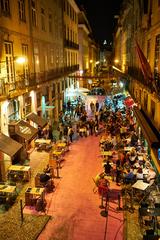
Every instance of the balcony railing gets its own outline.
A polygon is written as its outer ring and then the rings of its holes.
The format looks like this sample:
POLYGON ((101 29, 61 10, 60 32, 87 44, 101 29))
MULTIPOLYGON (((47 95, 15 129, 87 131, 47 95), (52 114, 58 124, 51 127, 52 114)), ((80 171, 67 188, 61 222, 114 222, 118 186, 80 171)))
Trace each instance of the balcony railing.
POLYGON ((15 82, 6 82, 6 79, 4 78, 0 78, 0 97, 7 97, 11 95, 11 93, 14 94, 18 93, 16 94, 18 95, 22 90, 24 91, 28 89, 29 88, 35 87, 39 84, 41 84, 45 83, 49 81, 52 81, 57 78, 63 77, 74 72, 79 70, 79 65, 72 65, 74 66, 63 67, 43 72, 36 73, 32 73, 27 75, 22 74, 17 76, 15 82))
POLYGON ((64 42, 64 47, 72 48, 78 50, 79 49, 79 45, 69 40, 65 39, 64 42))
POLYGON ((147 88, 149 88, 152 93, 154 91, 154 87, 152 83, 152 81, 147 81, 144 77, 142 72, 139 68, 133 67, 128 67, 128 75, 134 79, 135 79, 141 83, 147 88))

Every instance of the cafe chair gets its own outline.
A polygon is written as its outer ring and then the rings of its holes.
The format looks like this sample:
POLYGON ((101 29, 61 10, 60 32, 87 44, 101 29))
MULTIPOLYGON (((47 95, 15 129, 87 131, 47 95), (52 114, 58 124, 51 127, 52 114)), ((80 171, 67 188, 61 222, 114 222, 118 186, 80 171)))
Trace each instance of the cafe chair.
POLYGON ((93 189, 93 193, 97 193, 98 191, 98 185, 93 177, 92 179, 95 185, 93 189))
POLYGON ((46 210, 46 201, 40 197, 39 197, 36 202, 36 208, 35 206, 36 211, 38 211, 45 212, 46 210))

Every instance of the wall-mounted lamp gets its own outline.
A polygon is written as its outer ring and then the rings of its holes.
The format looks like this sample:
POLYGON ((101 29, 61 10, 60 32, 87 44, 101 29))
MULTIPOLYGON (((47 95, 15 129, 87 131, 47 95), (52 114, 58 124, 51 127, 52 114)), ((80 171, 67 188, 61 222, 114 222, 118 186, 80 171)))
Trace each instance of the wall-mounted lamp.
POLYGON ((27 62, 27 61, 26 57, 15 57, 15 62, 19 64, 23 64, 27 62))

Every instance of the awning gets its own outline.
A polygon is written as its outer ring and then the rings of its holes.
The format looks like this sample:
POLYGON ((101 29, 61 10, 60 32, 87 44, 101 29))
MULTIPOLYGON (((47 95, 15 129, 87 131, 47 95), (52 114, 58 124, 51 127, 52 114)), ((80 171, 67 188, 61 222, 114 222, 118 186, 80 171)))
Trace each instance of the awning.
POLYGON ((159 148, 160 146, 160 142, 157 137, 148 123, 146 119, 142 113, 138 108, 139 107, 135 107, 133 108, 135 116, 142 129, 144 135, 147 141, 150 146, 151 147, 155 148, 159 148))
POLYGON ((124 104, 128 107, 132 107, 135 103, 133 99, 129 96, 124 99, 124 104))
POLYGON ((1 133, 0 134, 0 151, 10 156, 10 157, 14 156, 16 152, 17 152, 21 149, 22 145, 11 138, 1 133))
POLYGON ((39 126, 43 128, 46 124, 47 126, 47 121, 36 114, 34 113, 29 113, 31 114, 27 115, 27 119, 30 120, 35 123, 39 126))
POLYGON ((18 122, 15 127, 15 133, 26 140, 26 141, 30 141, 31 140, 35 137, 38 132, 38 129, 37 129, 33 127, 28 123, 22 120, 18 122))

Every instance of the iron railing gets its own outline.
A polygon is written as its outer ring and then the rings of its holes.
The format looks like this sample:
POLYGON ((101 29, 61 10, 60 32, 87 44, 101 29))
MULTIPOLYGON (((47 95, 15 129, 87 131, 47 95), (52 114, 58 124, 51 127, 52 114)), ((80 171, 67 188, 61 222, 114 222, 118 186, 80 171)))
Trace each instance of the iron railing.
POLYGON ((36 87, 37 85, 45 83, 49 81, 52 81, 57 78, 63 77, 74 72, 79 70, 79 65, 73 65, 73 66, 57 68, 58 69, 54 69, 47 71, 36 73, 26 74, 28 75, 21 74, 17 76, 16 75, 15 81, 9 82, 3 77, 4 78, 0 78, 0 97, 6 97, 10 96, 11 93, 13 93, 17 92, 18 95, 19 91, 25 90, 29 88, 36 87))

